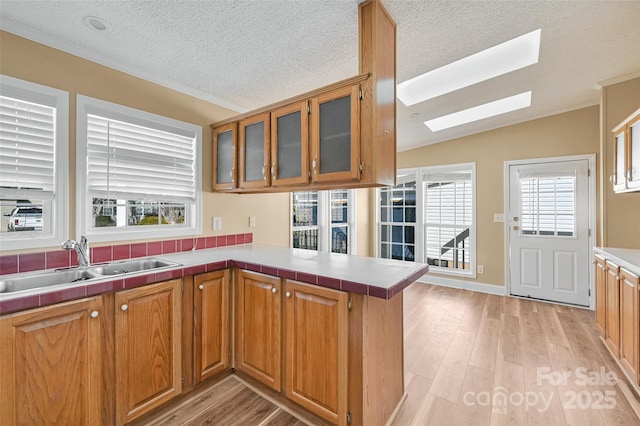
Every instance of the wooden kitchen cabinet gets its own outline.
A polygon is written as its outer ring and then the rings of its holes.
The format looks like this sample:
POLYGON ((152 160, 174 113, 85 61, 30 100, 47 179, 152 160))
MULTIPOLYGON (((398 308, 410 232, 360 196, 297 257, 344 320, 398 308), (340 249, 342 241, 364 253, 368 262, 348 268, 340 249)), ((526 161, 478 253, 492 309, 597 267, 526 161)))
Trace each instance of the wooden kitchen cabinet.
POLYGON ((640 109, 639 109, 613 129, 614 136, 613 159, 614 166, 613 173, 610 177, 615 192, 619 192, 640 191, 640 109))
POLYGON ((607 260, 606 263, 606 319, 605 342, 616 357, 620 357, 620 279, 619 274, 620 268, 615 264, 607 260))
POLYGON ((607 277, 606 268, 606 260, 602 257, 596 255, 594 263, 595 267, 595 318, 597 327, 600 331, 601 335, 605 336, 606 324, 606 281, 607 277))
POLYGON ((194 276, 194 360, 195 380, 196 384, 225 370, 229 367, 230 359, 229 353, 230 331, 229 317, 230 317, 229 300, 230 273, 228 269, 194 276))
POLYGON ((359 179, 361 170, 360 151, 360 85, 353 85, 335 89, 318 95, 311 99, 311 108, 310 112, 311 122, 311 175, 313 183, 354 181, 359 179))
POLYGON ((239 188, 245 189, 269 187, 271 183, 270 162, 270 114, 267 112, 244 119, 239 122, 239 188))
POLYGON ((181 360, 181 318, 182 312, 181 289, 182 283, 181 279, 177 279, 115 293, 115 359, 116 421, 119 426, 145 414, 181 393, 182 387, 181 360))
POLYGON ((621 267, 620 270, 620 360, 623 367, 636 384, 640 384, 639 368, 640 346, 640 320, 639 299, 640 277, 621 267))
POLYGON ((309 150, 308 139, 309 127, 308 100, 301 100, 277 108, 271 111, 271 178, 272 186, 277 187, 296 185, 306 185, 309 181, 309 150))
POLYGON ((260 274, 239 270, 237 274, 237 282, 235 291, 236 307, 236 363, 235 368, 253 377, 277 391, 281 390, 282 371, 281 363, 282 321, 281 283, 280 279, 260 274))
POLYGON ((23 312, 0 318, 0 364, 0 425, 102 425, 103 386, 102 381, 103 353, 102 349, 103 333, 100 316, 104 315, 101 296, 23 312))
POLYGON ((214 190, 231 190, 237 188, 237 170, 236 166, 237 162, 237 122, 232 122, 213 128, 212 132, 213 142, 213 179, 212 184, 214 190))
POLYGON ((349 326, 347 293, 326 288, 287 281, 285 290, 286 300, 286 381, 285 388, 287 397, 312 412, 336 424, 345 424, 347 417, 347 396, 348 336, 349 326))

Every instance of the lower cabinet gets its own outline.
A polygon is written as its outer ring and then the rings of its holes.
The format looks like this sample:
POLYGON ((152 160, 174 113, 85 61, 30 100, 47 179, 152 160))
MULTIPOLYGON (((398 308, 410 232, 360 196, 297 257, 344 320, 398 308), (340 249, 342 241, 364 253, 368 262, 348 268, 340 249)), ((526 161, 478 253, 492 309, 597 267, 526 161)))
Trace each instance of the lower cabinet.
POLYGON ((620 275, 620 360, 623 367, 636 384, 640 384, 639 368, 640 346, 640 320, 639 297, 640 277, 621 267, 620 275))
POLYGON ((229 316, 229 298, 230 274, 228 269, 194 276, 194 358, 195 384, 211 377, 228 368, 230 359, 229 352, 230 331, 229 316))
POLYGON ((347 403, 348 327, 348 294, 344 292, 287 281, 285 286, 286 304, 286 372, 286 397, 314 413, 336 424, 345 422, 347 418, 347 403))
POLYGON ((290 281, 283 283, 281 279, 246 271, 238 271, 236 290, 236 369, 249 375, 279 392, 284 388, 287 398, 323 418, 335 424, 343 424, 347 418, 347 397, 348 335, 349 330, 348 311, 348 293, 290 281))
POLYGON ((103 403, 102 367, 102 352, 103 330, 100 317, 104 315, 101 297, 94 297, 10 315, 0 318, 0 425, 103 425, 101 412, 103 403))
POLYGON ((619 357, 620 333, 620 290, 619 267, 610 261, 606 261, 606 318, 605 341, 614 355, 619 357))
POLYGON ((181 308, 182 280, 178 279, 115 293, 115 364, 116 424, 121 425, 141 416, 181 393, 182 385, 181 362, 181 308))
POLYGON ((281 390, 282 367, 281 356, 282 328, 282 316, 281 279, 245 271, 238 271, 235 296, 236 300, 236 369, 249 375, 277 391, 281 390))

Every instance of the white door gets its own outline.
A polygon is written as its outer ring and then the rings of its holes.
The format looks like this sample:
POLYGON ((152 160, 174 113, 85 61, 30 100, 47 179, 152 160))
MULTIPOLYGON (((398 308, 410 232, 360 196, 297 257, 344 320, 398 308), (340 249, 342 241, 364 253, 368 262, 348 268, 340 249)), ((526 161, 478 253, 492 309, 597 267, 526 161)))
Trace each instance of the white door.
POLYGON ((589 161, 585 159, 544 163, 509 165, 509 203, 508 222, 510 290, 511 294, 521 296, 585 306, 589 306, 589 210, 589 161))

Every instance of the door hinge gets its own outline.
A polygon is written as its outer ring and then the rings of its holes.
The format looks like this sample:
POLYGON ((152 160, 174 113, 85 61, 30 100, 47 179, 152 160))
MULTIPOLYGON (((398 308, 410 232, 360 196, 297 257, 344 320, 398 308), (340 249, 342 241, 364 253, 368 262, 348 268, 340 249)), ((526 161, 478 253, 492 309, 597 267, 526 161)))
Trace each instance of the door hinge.
POLYGON ((588 289, 588 296, 591 296, 591 289, 588 289))
POLYGON ((364 171, 364 163, 360 163, 359 166, 359 171, 361 175, 364 171))
POLYGON ((359 89, 359 99, 362 100, 364 99, 364 93, 363 89, 359 89))
POLYGON ((588 229, 588 236, 591 237, 592 231, 591 233, 591 229, 588 229))
POLYGON ((352 311, 352 307, 353 303, 352 304, 352 300, 351 296, 348 300, 347 307, 348 307, 348 311, 352 311))
POLYGON ((352 420, 352 414, 353 413, 349 412, 347 414, 347 424, 350 425, 352 420))
POLYGON ((588 171, 587 176, 590 177, 591 175, 591 171, 589 168, 588 171))

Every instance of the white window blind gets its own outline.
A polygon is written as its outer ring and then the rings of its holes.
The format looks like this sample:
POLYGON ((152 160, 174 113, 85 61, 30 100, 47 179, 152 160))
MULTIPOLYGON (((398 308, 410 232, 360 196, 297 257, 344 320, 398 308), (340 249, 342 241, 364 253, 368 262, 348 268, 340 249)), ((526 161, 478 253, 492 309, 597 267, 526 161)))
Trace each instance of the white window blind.
POLYGON ((3 196, 14 196, 20 198, 34 197, 36 191, 38 199, 52 199, 54 194, 56 158, 55 159, 56 107, 34 103, 5 96, 0 96, 0 186, 2 190, 3 196))
POLYGON ((128 198, 162 200, 192 200, 196 199, 195 136, 186 136, 89 114, 87 118, 87 189, 92 196, 103 198, 128 198))

